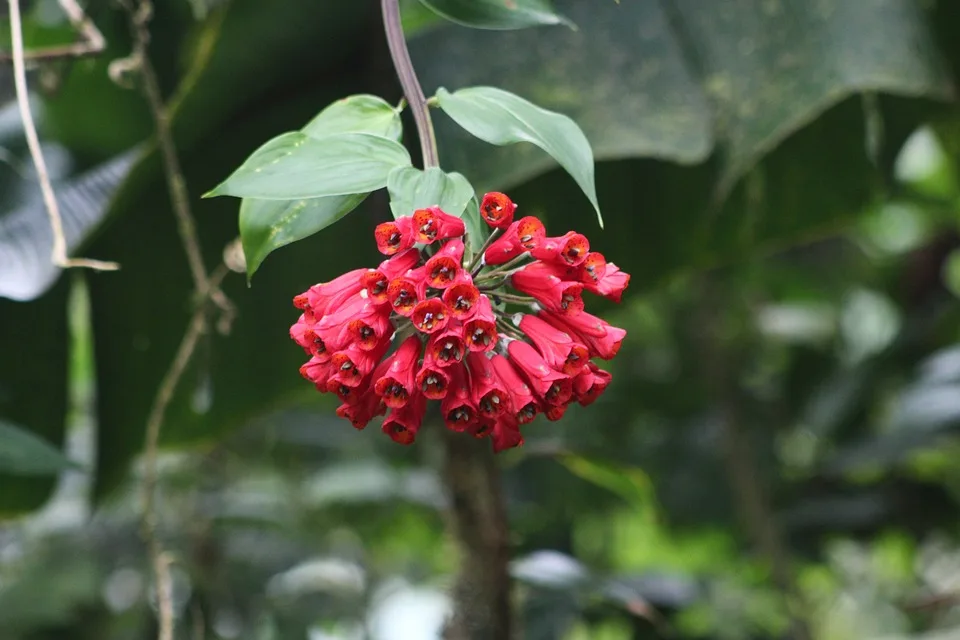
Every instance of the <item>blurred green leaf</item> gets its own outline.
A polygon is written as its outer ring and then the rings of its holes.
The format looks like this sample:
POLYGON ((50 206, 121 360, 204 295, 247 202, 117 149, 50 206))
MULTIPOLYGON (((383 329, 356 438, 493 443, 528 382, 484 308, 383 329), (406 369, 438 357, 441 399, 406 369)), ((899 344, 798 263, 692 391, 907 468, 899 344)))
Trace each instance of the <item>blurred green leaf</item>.
POLYGON ((405 148, 397 142, 386 137, 364 133, 333 134, 322 138, 316 138, 301 132, 290 132, 274 138, 259 148, 230 176, 206 196, 228 195, 265 199, 286 200, 349 195, 365 193, 384 187, 391 169, 410 164, 410 157, 405 148))
POLYGON ((52 475, 72 466, 69 460, 58 450, 42 439, 22 428, 4 421, 0 421, 0 472, 18 475, 52 475))
POLYGON ((648 520, 656 519, 656 499, 653 485, 649 477, 639 468, 619 465, 606 461, 571 453, 563 453, 556 459, 571 472, 584 480, 606 489, 618 495, 648 520))
POLYGON ((596 194, 593 154, 588 141, 576 123, 567 116, 543 109, 512 93, 492 87, 471 87, 451 93, 442 88, 437 90, 437 98, 441 109, 467 131, 481 140, 501 146, 523 142, 532 143, 545 151, 570 173, 596 210, 601 228, 603 222, 596 194))
POLYGON ((960 297, 960 250, 953 250, 949 255, 944 263, 943 270, 943 276, 944 282, 947 287, 955 296, 960 297))
POLYGON ((557 25, 562 24, 573 26, 567 19, 555 12, 547 0, 420 0, 427 6, 439 15, 459 24, 482 29, 516 29, 544 25, 557 25))

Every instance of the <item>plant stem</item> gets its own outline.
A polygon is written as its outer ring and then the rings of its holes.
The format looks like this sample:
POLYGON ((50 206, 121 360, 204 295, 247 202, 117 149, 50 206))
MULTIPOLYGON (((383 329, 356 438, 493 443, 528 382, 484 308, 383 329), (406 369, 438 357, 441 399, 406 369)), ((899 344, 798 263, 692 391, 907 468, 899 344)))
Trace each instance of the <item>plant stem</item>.
POLYGON ((413 66, 403 32, 400 13, 399 0, 382 0, 382 9, 385 31, 392 59, 403 90, 414 117, 419 136, 423 158, 424 168, 439 167, 436 139, 427 101, 413 66))
POLYGON ((501 234, 503 229, 495 228, 491 232, 480 249, 478 251, 466 270, 474 276, 479 272, 479 268, 483 266, 482 261, 484 253, 501 234))
MULTIPOLYGON (((498 467, 486 441, 478 441, 463 434, 455 433, 441 426, 444 455, 442 474, 451 505, 448 513, 450 529, 460 551, 460 565, 453 591, 453 615, 447 622, 443 637, 447 640, 510 640, 512 619, 510 606, 511 586, 508 568, 510 553, 508 522, 498 467)), ((411 61, 402 30, 398 0, 382 0, 383 19, 391 56, 407 100, 413 113, 418 131, 425 169, 439 166, 437 146, 428 106, 411 61)))

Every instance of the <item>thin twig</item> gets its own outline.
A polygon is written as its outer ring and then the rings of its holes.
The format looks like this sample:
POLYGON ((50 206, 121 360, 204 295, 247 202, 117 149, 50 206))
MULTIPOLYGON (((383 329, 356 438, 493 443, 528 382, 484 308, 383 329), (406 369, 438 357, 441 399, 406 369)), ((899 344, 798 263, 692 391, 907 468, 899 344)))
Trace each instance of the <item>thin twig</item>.
POLYGON ((41 148, 35 124, 30 110, 25 65, 19 0, 8 0, 15 85, 19 110, 23 123, 27 142, 40 184, 44 202, 49 216, 53 239, 52 255, 51 260, 57 266, 66 268, 79 267, 105 271, 115 270, 119 268, 118 263, 84 259, 69 259, 67 255, 67 247, 63 229, 62 219, 41 148))
MULTIPOLYGON (((208 304, 200 304, 196 308, 181 341, 176 354, 159 387, 147 420, 144 452, 142 494, 142 532, 152 559, 154 569, 158 599, 159 629, 158 640, 173 640, 173 618, 172 601, 169 596, 171 588, 167 558, 157 533, 157 518, 155 502, 157 479, 157 459, 160 433, 166 411, 177 387, 192 358, 201 337, 207 329, 208 304)), ((208 286, 212 289, 218 288, 223 279, 231 271, 222 264, 211 276, 208 286)))
MULTIPOLYGON (((63 58, 77 58, 101 53, 106 48, 106 43, 102 34, 75 0, 59 0, 59 4, 66 14, 72 26, 82 37, 81 41, 65 45, 45 47, 24 52, 24 59, 32 61, 41 60, 47 61, 63 58)), ((0 52, 0 62, 12 59, 11 53, 0 52)))
MULTIPOLYGON (((169 592, 169 572, 165 570, 163 546, 157 533, 157 519, 155 499, 157 480, 156 465, 161 428, 168 405, 181 378, 192 358, 201 337, 207 329, 207 315, 211 301, 220 309, 219 331, 226 333, 235 311, 233 305, 220 289, 220 283, 231 270, 223 263, 209 277, 203 261, 203 255, 190 204, 188 191, 171 130, 169 110, 164 102, 158 79, 148 55, 150 36, 148 26, 154 9, 150 0, 140 0, 136 5, 130 0, 120 0, 120 4, 127 11, 130 30, 134 41, 132 54, 123 66, 125 71, 140 71, 144 94, 153 118, 170 198, 182 245, 186 255, 194 284, 196 307, 176 355, 159 388, 147 422, 144 449, 144 474, 142 490, 143 534, 153 561, 157 593, 169 592)), ((158 640, 173 640, 174 624, 172 605, 158 597, 159 627, 158 640)))
POLYGON ((382 0, 382 11, 389 48, 401 85, 414 117, 422 151, 424 168, 437 167, 439 163, 436 139, 427 101, 413 66, 403 32, 399 4, 399 0, 382 0))

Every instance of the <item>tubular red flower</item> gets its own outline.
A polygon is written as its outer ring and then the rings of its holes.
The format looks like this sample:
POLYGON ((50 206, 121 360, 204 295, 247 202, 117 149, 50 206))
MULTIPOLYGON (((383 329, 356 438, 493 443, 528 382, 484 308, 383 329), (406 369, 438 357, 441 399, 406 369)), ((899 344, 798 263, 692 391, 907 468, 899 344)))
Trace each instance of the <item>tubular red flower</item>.
POLYGON ((610 325, 601 319, 586 312, 581 313, 575 316, 565 316, 545 311, 541 311, 536 315, 560 330, 568 332, 574 339, 587 347, 590 352, 591 357, 598 357, 605 360, 611 360, 618 352, 626 334, 626 330, 610 325))
POLYGON ((463 326, 458 322, 451 321, 446 329, 432 335, 427 345, 424 357, 440 367, 447 367, 461 362, 467 352, 467 348, 463 338, 463 326))
POLYGON ((496 421, 494 418, 480 416, 476 421, 466 428, 466 431, 478 439, 481 439, 489 436, 493 433, 496 421))
POLYGON ((377 226, 375 230, 375 238, 378 249, 382 254, 390 256, 410 248, 415 244, 416 238, 413 227, 413 219, 407 215, 393 221, 385 222, 377 226))
POLYGON ((597 399, 611 382, 611 376, 588 360, 592 357, 613 358, 626 333, 583 311, 583 289, 619 302, 631 278, 598 252, 591 252, 587 237, 572 230, 560 237, 547 237, 543 223, 533 215, 514 220, 516 205, 504 193, 490 192, 483 196, 479 213, 497 237, 485 251, 476 276, 464 266, 465 221, 434 206, 377 226, 375 233, 378 249, 388 256, 374 269, 358 269, 312 287, 293 299, 301 315, 289 330, 291 339, 312 357, 299 370, 321 393, 335 393, 342 403, 335 412, 361 430, 376 416, 387 414, 382 430, 398 443, 409 444, 415 440, 429 400, 437 400, 447 428, 491 439, 495 453, 524 443, 519 428, 544 412, 549 420, 559 420, 574 401, 586 406, 597 399), (519 333, 497 316, 502 302, 508 306, 530 302, 539 312, 520 316, 519 333), (398 332, 406 337, 393 353, 384 358, 398 332), (423 245, 442 241, 433 256, 423 245), (505 265, 509 265, 482 272, 483 266, 505 265), (500 289, 510 285, 522 295, 500 289), (494 353, 503 341, 505 353, 494 353), (497 334, 500 325, 508 336, 497 334))
POLYGON ((548 407, 544 414, 549 421, 559 421, 564 415, 569 407, 569 403, 559 405, 555 405, 548 407))
POLYGON ((460 239, 448 241, 440 251, 428 260, 425 266, 425 279, 428 286, 437 289, 445 289, 454 283, 461 271, 464 248, 464 244, 460 239))
POLYGON ((340 276, 331 281, 314 285, 310 289, 294 298, 294 305, 303 310, 309 310, 316 319, 327 313, 328 309, 337 310, 345 301, 359 293, 363 287, 361 279, 367 269, 355 269, 340 276))
POLYGON ((492 364, 503 385, 508 391, 512 415, 517 419, 520 424, 526 424, 532 421, 539 411, 538 403, 529 385, 525 382, 509 359, 499 354, 495 354, 491 360, 492 364))
POLYGON ((514 213, 517 207, 508 196, 499 192, 491 192, 484 195, 481 202, 479 210, 482 218, 490 227, 497 228, 504 228, 510 226, 514 218, 514 213))
POLYGON ((336 308, 332 307, 323 316, 319 317, 314 330, 320 335, 324 335, 334 329, 338 332, 346 327, 350 320, 369 316, 380 312, 375 304, 355 294, 336 308))
POLYGON ((437 240, 463 236, 465 232, 464 220, 443 212, 438 206, 415 210, 413 217, 413 226, 417 242, 429 244, 437 240))
POLYGON ((444 302, 449 308, 451 314, 455 319, 465 320, 474 315, 480 294, 470 275, 462 271, 460 275, 444 292, 442 297, 444 302))
POLYGON ((511 414, 505 413, 498 418, 493 427, 491 438, 494 452, 498 453, 506 449, 520 446, 525 442, 520 432, 518 420, 511 414))
POLYGON ((405 340, 395 352, 381 363, 377 370, 380 375, 375 375, 374 388, 376 395, 381 396, 385 405, 391 408, 398 408, 404 406, 417 391, 415 376, 417 363, 420 356, 421 344, 419 337, 412 335, 405 340), (380 368, 386 365, 384 371, 380 373, 380 368))
POLYGON ((336 414, 340 417, 347 419, 356 429, 360 430, 364 429, 373 417, 385 414, 386 408, 379 397, 371 391, 367 391, 357 402, 341 404, 336 410, 336 414))
POLYGON ((584 263, 589 252, 589 241, 584 235, 572 231, 560 237, 547 237, 539 245, 530 252, 534 258, 541 260, 559 262, 569 267, 578 266, 584 263))
POLYGON ((477 421, 477 408, 471 398, 471 390, 465 365, 457 365, 449 368, 450 374, 450 383, 448 392, 441 402, 441 413, 447 427, 453 431, 462 432, 472 425, 477 421))
POLYGON ((350 345, 345 349, 334 353, 330 361, 333 366, 331 379, 349 387, 359 386, 364 377, 371 373, 382 355, 382 349, 373 351, 366 351, 355 345, 350 345))
POLYGON ((538 396, 545 404, 554 406, 566 403, 572 395, 572 381, 570 377, 550 368, 540 354, 528 343, 518 340, 512 340, 508 346, 508 353, 511 361, 523 375, 528 383, 538 396))
MULTIPOLYGON (((327 380, 332 373, 333 366, 328 358, 322 361, 314 357, 299 368, 301 376, 315 384, 321 384, 325 385, 327 380)), ((323 389, 317 388, 322 392, 326 390, 324 385, 323 389)))
POLYGON ((426 400, 421 394, 414 394, 403 407, 392 409, 383 422, 382 431, 397 443, 407 445, 412 444, 421 425, 426 409, 426 400))
POLYGON ((417 374, 415 381, 417 387, 428 400, 437 400, 445 398, 448 394, 452 379, 452 370, 456 367, 451 367, 441 366, 430 358, 428 353, 420 369, 417 374))
POLYGON ((348 322, 346 326, 349 339, 362 349, 368 351, 376 349, 384 343, 389 341, 393 331, 393 326, 389 319, 389 308, 369 301, 358 316, 348 322))
POLYGON ((603 392, 612 380, 612 377, 610 373, 600 369, 594 364, 591 361, 586 369, 574 378, 574 391, 577 401, 583 406, 587 406, 593 403, 603 392))
POLYGON ((540 245, 545 238, 545 228, 540 220, 532 216, 527 216, 513 223, 505 230, 504 234, 490 245, 484 254, 484 263, 488 265, 495 265, 502 264, 527 251, 531 251, 540 245))
POLYGON ((630 275, 622 271, 613 263, 607 263, 604 275, 595 282, 586 282, 585 287, 590 291, 596 294, 601 295, 617 303, 621 301, 622 295, 629 283, 630 279, 630 275))
POLYGON ((291 326, 289 332, 291 339, 304 349, 307 354, 313 355, 314 344, 317 337, 312 328, 314 324, 313 322, 308 322, 305 314, 301 314, 296 323, 291 326))
POLYGON ((581 294, 584 287, 583 283, 563 280, 552 266, 542 262, 535 262, 525 267, 511 276, 511 284, 518 290, 532 296, 540 302, 547 308, 558 313, 569 315, 575 315, 583 311, 584 305, 581 294))
POLYGON ((464 326, 464 337, 469 351, 490 351, 495 347, 498 339, 495 322, 496 317, 493 312, 491 304, 487 296, 481 295, 478 300, 475 314, 464 326))
POLYGON ((414 309, 419 302, 425 295, 423 283, 407 277, 401 277, 392 280, 388 286, 387 293, 387 298, 390 308, 400 315, 408 317, 412 314, 414 309))
POLYGON ((469 371, 474 403, 475 403, 482 418, 496 418, 508 409, 509 396, 490 360, 484 353, 472 352, 467 355, 467 364, 469 371))
POLYGON ((605 257, 599 252, 589 252, 584 261, 578 268, 577 275, 577 279, 586 284, 596 283, 605 275, 607 264, 605 257))
POLYGON ((574 341, 569 334, 532 315, 526 314, 521 319, 519 327, 531 340, 549 366, 567 375, 574 376, 583 370, 589 359, 589 351, 584 345, 574 341))
POLYGON ((369 270, 361 277, 361 284, 367 292, 368 299, 381 304, 388 301, 387 291, 390 281, 399 277, 416 266, 420 258, 420 252, 412 248, 397 254, 381 263, 376 270, 369 270))
POLYGON ((441 331, 448 325, 451 315, 445 304, 438 298, 430 298, 417 304, 411 315, 411 319, 415 328, 420 331, 428 335, 441 331))

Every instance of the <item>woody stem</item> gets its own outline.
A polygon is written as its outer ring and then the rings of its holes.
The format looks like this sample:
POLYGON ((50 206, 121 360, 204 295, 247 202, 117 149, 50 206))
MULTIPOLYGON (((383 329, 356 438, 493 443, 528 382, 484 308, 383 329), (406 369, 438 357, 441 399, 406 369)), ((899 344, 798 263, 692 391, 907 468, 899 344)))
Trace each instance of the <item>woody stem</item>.
POLYGON ((381 5, 385 31, 392 60, 406 98, 414 117, 422 151, 424 168, 437 167, 439 163, 436 139, 428 104, 413 65, 402 29, 399 0, 383 0, 381 5))

